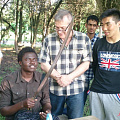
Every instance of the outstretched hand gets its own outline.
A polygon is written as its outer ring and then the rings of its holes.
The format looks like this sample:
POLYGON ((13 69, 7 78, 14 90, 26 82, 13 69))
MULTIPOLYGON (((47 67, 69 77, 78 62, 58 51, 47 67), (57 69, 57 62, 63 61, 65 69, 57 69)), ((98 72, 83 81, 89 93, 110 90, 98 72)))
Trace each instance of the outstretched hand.
POLYGON ((38 113, 40 114, 40 118, 43 120, 46 120, 46 117, 48 113, 51 113, 51 111, 47 110, 46 112, 42 112, 38 113))

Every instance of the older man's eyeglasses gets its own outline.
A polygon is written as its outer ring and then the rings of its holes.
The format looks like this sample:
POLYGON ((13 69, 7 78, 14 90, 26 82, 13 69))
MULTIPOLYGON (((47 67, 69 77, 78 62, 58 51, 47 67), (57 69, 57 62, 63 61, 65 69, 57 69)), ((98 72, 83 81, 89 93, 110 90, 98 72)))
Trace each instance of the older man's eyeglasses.
POLYGON ((66 28, 60 28, 55 26, 55 29, 58 33, 58 31, 62 32, 66 32, 70 24, 70 22, 66 28))

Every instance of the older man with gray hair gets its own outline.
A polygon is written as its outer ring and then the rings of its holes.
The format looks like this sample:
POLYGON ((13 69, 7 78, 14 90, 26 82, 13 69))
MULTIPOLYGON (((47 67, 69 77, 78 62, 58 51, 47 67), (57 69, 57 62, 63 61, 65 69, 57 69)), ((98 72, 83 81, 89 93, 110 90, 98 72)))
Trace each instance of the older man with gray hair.
MULTIPOLYGON (((66 104, 67 112, 68 119, 72 119, 81 117, 83 116, 84 100, 85 77, 84 73, 89 67, 90 61, 92 60, 91 53, 90 39, 88 38, 86 34, 76 31, 72 29, 70 33, 64 48, 60 56, 56 65, 51 74, 49 78, 50 82, 50 97, 52 108, 52 114, 56 116, 63 114, 64 105, 66 104)), ((48 72, 54 60, 58 53, 61 46, 65 40, 68 30, 69 27, 73 17, 70 11, 62 9, 59 9, 57 13, 54 18, 55 22, 55 32, 47 36, 44 40, 42 45, 40 54, 39 59, 40 64, 41 62, 41 67, 43 71, 48 72)))

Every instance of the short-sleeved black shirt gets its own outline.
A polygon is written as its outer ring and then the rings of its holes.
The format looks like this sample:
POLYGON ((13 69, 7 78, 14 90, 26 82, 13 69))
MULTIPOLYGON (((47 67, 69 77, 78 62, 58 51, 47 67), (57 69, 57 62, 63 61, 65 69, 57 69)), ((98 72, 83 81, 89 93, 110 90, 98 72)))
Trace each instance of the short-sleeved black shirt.
POLYGON ((90 90, 96 92, 106 94, 115 94, 120 93, 120 40, 117 42, 112 44, 107 42, 106 38, 105 37, 97 41, 96 42, 93 48, 93 64, 94 76, 95 76, 90 90))

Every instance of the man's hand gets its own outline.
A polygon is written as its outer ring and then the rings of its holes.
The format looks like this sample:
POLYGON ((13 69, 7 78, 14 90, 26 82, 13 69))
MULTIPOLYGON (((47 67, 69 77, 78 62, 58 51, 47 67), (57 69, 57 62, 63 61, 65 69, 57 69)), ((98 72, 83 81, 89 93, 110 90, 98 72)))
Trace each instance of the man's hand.
POLYGON ((27 99, 23 101, 23 107, 26 108, 33 108, 35 104, 35 100, 36 102, 37 100, 38 99, 28 98, 27 99))
POLYGON ((46 117, 48 113, 52 113, 50 112, 52 111, 48 110, 45 112, 40 112, 39 115, 40 113, 40 117, 42 120, 46 120, 46 117))
POLYGON ((71 77, 68 75, 63 75, 59 76, 55 76, 59 78, 57 78, 57 83, 62 87, 69 86, 67 85, 71 84, 72 80, 73 81, 71 77))

